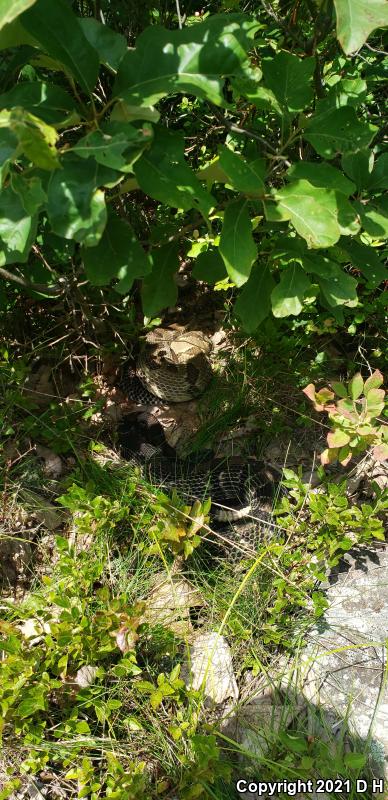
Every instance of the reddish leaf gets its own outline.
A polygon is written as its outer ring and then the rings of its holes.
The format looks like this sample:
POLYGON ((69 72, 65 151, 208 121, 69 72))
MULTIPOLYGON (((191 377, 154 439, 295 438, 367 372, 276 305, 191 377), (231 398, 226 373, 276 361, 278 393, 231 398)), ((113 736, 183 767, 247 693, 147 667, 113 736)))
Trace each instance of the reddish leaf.
POLYGON ((331 400, 333 400, 335 396, 333 392, 328 388, 324 387, 317 393, 316 394, 316 402, 320 403, 325 404, 331 400))
POLYGON ((379 370, 375 370, 369 378, 365 381, 364 390, 365 396, 371 389, 378 388, 383 384, 384 379, 382 374, 379 370))
POLYGON ((384 408, 384 399, 385 393, 383 389, 372 388, 368 393, 367 398, 367 409, 370 415, 374 417, 381 413, 384 408))
POLYGON ((323 465, 327 465, 333 463, 337 460, 339 451, 337 447, 332 449, 326 449, 322 452, 320 458, 322 466, 323 465))
POLYGON ((377 461, 382 462, 388 459, 388 444, 384 443, 383 443, 373 448, 373 456, 377 461))
POLYGON ((348 399, 342 399, 337 403, 338 410, 342 416, 353 421, 355 421, 359 418, 355 411, 354 406, 352 400, 348 399))

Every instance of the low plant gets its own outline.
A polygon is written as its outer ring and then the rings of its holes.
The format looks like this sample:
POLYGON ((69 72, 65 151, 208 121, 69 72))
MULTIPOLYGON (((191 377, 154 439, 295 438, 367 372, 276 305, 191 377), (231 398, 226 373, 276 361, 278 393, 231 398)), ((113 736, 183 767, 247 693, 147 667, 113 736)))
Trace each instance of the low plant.
POLYGON ((385 391, 381 387, 383 383, 383 376, 379 370, 375 370, 365 383, 360 373, 355 374, 347 385, 343 383, 335 381, 331 383, 331 388, 325 387, 317 391, 313 383, 309 384, 303 391, 313 404, 316 411, 326 411, 333 428, 327 435, 328 446, 321 454, 321 464, 326 465, 338 461, 343 465, 347 465, 353 456, 359 455, 371 446, 373 457, 378 461, 385 461, 388 457, 388 426, 377 419, 384 409, 385 391))

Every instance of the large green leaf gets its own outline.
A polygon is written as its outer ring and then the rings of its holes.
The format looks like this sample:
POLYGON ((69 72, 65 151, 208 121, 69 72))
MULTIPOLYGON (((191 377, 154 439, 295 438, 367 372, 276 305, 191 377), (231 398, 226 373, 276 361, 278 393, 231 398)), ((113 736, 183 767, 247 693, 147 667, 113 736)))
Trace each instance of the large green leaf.
POLYGON ((321 156, 329 159, 333 158, 339 153, 354 152, 365 149, 369 145, 377 130, 376 126, 372 125, 366 121, 359 120, 353 107, 349 106, 344 106, 322 114, 313 116, 306 126, 305 138, 321 156))
POLYGON ((145 277, 141 289, 143 311, 146 316, 150 318, 154 317, 164 308, 175 305, 178 294, 177 285, 173 279, 174 274, 179 270, 179 263, 178 256, 179 246, 177 242, 172 242, 159 248, 155 248, 152 253, 153 266, 151 274, 145 277))
POLYGON ((354 153, 349 153, 342 156, 341 165, 344 171, 349 177, 353 179, 358 189, 364 189, 368 187, 371 181, 371 174, 373 169, 374 159, 373 151, 367 149, 354 153))
POLYGON ((78 19, 72 11, 66 0, 37 0, 34 6, 22 15, 21 21, 28 33, 32 34, 50 56, 62 63, 65 68, 71 73, 86 93, 91 93, 96 83, 99 67, 99 58, 97 52, 89 43, 82 29, 78 19))
POLYGON ((14 20, 22 13, 36 2, 36 0, 0 0, 0 29, 14 20))
POLYGON ((38 81, 18 83, 7 92, 0 96, 0 109, 4 108, 9 109, 15 106, 20 106, 38 117, 48 124, 58 126, 66 122, 70 124, 77 122, 79 118, 73 99, 66 91, 59 86, 38 81))
POLYGON ((33 215, 47 203, 47 196, 42 187, 42 184, 40 178, 36 176, 26 178, 23 174, 13 172, 11 176, 11 185, 14 192, 19 195, 23 207, 28 215, 33 215))
POLYGON ((0 266, 16 262, 26 262, 36 234, 37 221, 36 216, 32 216, 26 212, 19 196, 13 191, 10 186, 0 192, 0 266))
POLYGON ((106 25, 99 22, 92 17, 84 17, 79 19, 79 23, 85 36, 89 43, 97 52, 101 62, 113 71, 117 71, 119 65, 128 48, 126 40, 124 36, 114 31, 106 25))
POLYGON ((328 94, 324 97, 319 99, 316 103, 315 109, 317 114, 324 113, 333 109, 348 105, 355 107, 355 108, 365 101, 367 93, 367 85, 366 81, 360 78, 347 79, 339 80, 329 88, 328 94))
POLYGON ((386 200, 382 198, 378 201, 370 201, 366 204, 358 203, 356 206, 361 219, 361 224, 365 231, 371 236, 376 239, 385 239, 388 235, 388 204, 386 200))
POLYGON ((230 202, 225 211, 222 230, 220 239, 219 250, 224 261, 229 276, 237 286, 241 286, 248 280, 252 266, 257 256, 257 246, 252 235, 252 226, 249 211, 249 201, 242 199, 230 202))
POLYGON ((19 107, 15 107, 10 111, 4 110, 0 112, 0 128, 6 127, 10 129, 18 141, 17 155, 23 153, 29 161, 31 161, 37 166, 45 170, 53 170, 60 166, 57 152, 55 146, 58 136, 56 130, 34 115, 19 107))
POLYGON ((226 278, 226 271, 224 262, 220 255, 218 248, 211 248, 199 254, 192 272, 193 277, 197 280, 204 281, 213 285, 226 278))
POLYGON ((385 0, 334 0, 337 19, 337 36, 343 49, 347 55, 356 51, 362 46, 369 36, 371 32, 377 28, 388 26, 388 6, 385 0))
POLYGON ((235 312, 242 322, 244 330, 248 333, 252 333, 268 315, 271 309, 271 293, 275 285, 269 266, 258 262, 254 264, 249 279, 240 292, 234 307, 235 312))
POLYGON ((206 215, 216 203, 212 196, 205 190, 184 158, 184 139, 178 132, 171 132, 159 127, 155 132, 155 137, 150 148, 146 151, 136 163, 133 169, 140 188, 148 195, 168 205, 186 210, 196 208, 206 215))
POLYGON ((287 172, 287 177, 291 180, 305 179, 314 186, 323 188, 332 189, 341 192, 347 197, 355 192, 355 184, 350 181, 344 174, 330 164, 324 163, 316 163, 301 161, 292 165, 287 172))
POLYGON ((132 166, 144 149, 152 141, 153 132, 150 126, 146 124, 140 128, 136 128, 127 123, 113 123, 107 124, 100 129, 91 132, 80 139, 72 149, 77 155, 83 158, 93 158, 100 164, 125 173, 132 171, 132 166))
POLYGON ((388 281, 388 268, 379 258, 377 253, 374 248, 365 245, 353 239, 341 239, 340 246, 343 251, 348 255, 351 265, 360 270, 362 274, 366 277, 368 288, 372 290, 378 287, 384 281, 388 281))
POLYGON ((62 169, 52 173, 48 187, 48 216, 53 231, 64 238, 73 239, 88 246, 95 246, 99 242, 105 227, 107 215, 103 191, 97 188, 102 183, 98 170, 98 165, 93 159, 80 159, 70 153, 62 158, 62 169))
POLYGON ((211 16, 204 22, 178 30, 169 30, 156 26, 149 27, 137 38, 136 47, 125 55, 120 65, 114 88, 114 95, 119 97, 134 105, 152 105, 163 97, 170 93, 185 92, 208 100, 218 105, 226 105, 222 90, 226 77, 242 73, 255 32, 260 27, 259 23, 242 14, 221 14, 211 16))
POLYGON ((388 188, 388 153, 386 152, 380 155, 375 164, 374 167, 369 185, 369 189, 373 192, 378 192, 388 188))
POLYGON ((135 279, 143 277, 151 272, 151 262, 128 223, 115 215, 109 218, 101 240, 96 247, 82 248, 82 256, 87 277, 93 285, 100 286, 106 285, 114 278, 119 280, 116 290, 123 294, 127 294, 130 290, 135 279))
POLYGON ((346 273, 342 267, 337 263, 324 256, 317 255, 312 258, 309 256, 304 257, 303 264, 306 271, 318 276, 317 281, 324 297, 330 307, 334 307, 343 305, 353 307, 357 305, 357 283, 356 279, 346 273))
POLYGON ((341 233, 348 234, 357 232, 358 225, 355 220, 356 215, 343 193, 322 187, 314 186, 307 180, 303 179, 293 182, 276 192, 277 207, 266 205, 265 210, 266 218, 275 221, 290 220, 297 231, 306 241, 310 248, 318 248, 329 247, 335 244, 340 237, 341 233))
POLYGON ((313 57, 302 59, 291 53, 282 51, 270 59, 263 60, 262 67, 265 85, 274 95, 281 107, 292 113, 304 110, 311 102, 314 95, 311 83, 315 67, 315 61, 313 57))
POLYGON ((300 265, 295 263, 283 271, 282 271, 279 282, 272 291, 271 296, 273 315, 278 318, 282 318, 291 315, 299 315, 303 308, 303 299, 304 295, 310 286, 310 282, 300 265))
POLYGON ((262 197, 264 193, 265 162, 261 157, 250 161, 226 147, 223 147, 220 152, 219 163, 220 167, 226 174, 235 189, 244 193, 254 196, 262 197))

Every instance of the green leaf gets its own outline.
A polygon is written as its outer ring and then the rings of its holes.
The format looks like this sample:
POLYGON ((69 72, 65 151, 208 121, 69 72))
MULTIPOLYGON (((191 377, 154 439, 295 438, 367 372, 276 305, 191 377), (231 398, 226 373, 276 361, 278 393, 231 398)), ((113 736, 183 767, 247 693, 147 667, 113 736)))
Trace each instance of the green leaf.
POLYGON ((342 193, 347 197, 355 192, 355 185, 340 171, 329 164, 325 163, 301 162, 296 163, 289 168, 287 172, 287 178, 291 180, 297 180, 302 179, 306 180, 312 185, 318 187, 336 190, 342 193))
POLYGON ((2 128, 0 123, 0 188, 8 171, 10 162, 15 158, 19 143, 14 133, 7 127, 2 128))
POLYGON ((248 280, 252 266, 257 256, 257 247, 252 235, 252 226, 249 211, 249 201, 242 199, 230 202, 225 211, 219 247, 220 253, 225 263, 226 269, 231 279, 237 286, 241 286, 248 280))
POLYGON ((18 148, 18 152, 23 152, 25 156, 37 166, 46 170, 52 170, 57 168, 60 164, 55 146, 58 136, 56 130, 34 115, 19 107, 15 107, 10 111, 4 110, 0 112, 0 127, 6 126, 10 129, 17 139, 19 144, 18 148))
POLYGON ((327 440, 329 448, 341 448, 348 444, 350 440, 350 436, 342 430, 338 429, 334 431, 327 434, 327 440))
POLYGON ((380 260, 377 253, 374 249, 354 240, 341 239, 340 245, 341 249, 347 253, 352 266, 360 270, 368 281, 367 285, 370 290, 377 288, 383 281, 388 280, 388 269, 380 260))
POLYGON ((384 409, 384 401, 385 393, 383 389, 375 388, 371 388, 368 392, 366 400, 367 405, 367 409, 370 415, 374 417, 378 416, 384 409))
POLYGON ((27 178, 18 173, 12 173, 11 178, 11 185, 14 192, 19 195, 22 204, 27 214, 32 215, 36 213, 36 211, 46 204, 47 200, 47 196, 42 187, 42 184, 40 178, 36 177, 27 178))
POLYGON ((241 291, 234 306, 234 311, 241 321, 244 329, 247 333, 251 333, 257 329, 261 323, 268 315, 271 309, 271 293, 275 285, 275 283, 268 265, 263 266, 260 262, 253 265, 249 279, 241 291))
POLYGON ((62 158, 62 169, 56 171, 51 175, 48 187, 48 217, 53 231, 60 236, 67 239, 74 239, 88 247, 97 246, 105 227, 107 216, 104 194, 98 187, 100 181, 96 162, 91 159, 81 159, 69 154, 62 158))
POLYGON ((337 19, 337 36, 343 49, 346 54, 350 54, 356 51, 362 46, 369 36, 371 32, 377 28, 388 26, 388 8, 385 0, 343 0, 334 0, 337 19))
POLYGON ((351 753, 345 753, 344 758, 344 762, 345 766, 358 770, 364 767, 368 759, 366 754, 353 752, 351 753))
POLYGON ((11 22, 37 1, 35 0, 0 0, 0 29, 11 22))
POLYGON ((99 163, 110 168, 124 172, 131 172, 133 164, 141 154, 144 149, 152 140, 153 132, 150 126, 146 124, 140 128, 136 128, 127 123, 116 123, 108 123, 102 130, 95 130, 80 139, 72 149, 74 153, 83 158, 93 157, 99 163))
POLYGON ((28 33, 32 34, 50 56, 62 63, 86 93, 91 94, 97 79, 99 68, 99 60, 97 52, 89 43, 77 18, 65 0, 41 0, 37 0, 34 6, 23 14, 20 21, 28 33))
POLYGON ((134 166, 134 173, 141 189, 150 196, 168 205, 186 210, 196 208, 206 215, 215 204, 215 200, 203 187, 185 160, 184 155, 184 139, 179 133, 168 131, 159 127, 155 132, 155 137, 150 148, 144 153, 134 166))
POLYGON ((271 294, 272 308, 273 315, 278 318, 285 317, 291 315, 299 315, 303 308, 303 298, 304 294, 309 288, 310 282, 300 265, 296 264, 281 272, 280 282, 273 290, 271 294))
POLYGON ((341 165, 344 171, 349 177, 353 179, 356 185, 359 190, 368 187, 371 181, 371 174, 373 169, 374 159, 373 151, 367 149, 354 153, 349 153, 342 156, 341 165))
POLYGON ((175 305, 178 295, 177 286, 173 279, 174 274, 179 270, 179 260, 178 258, 179 246, 177 242, 173 242, 153 250, 152 255, 153 266, 151 274, 144 279, 141 293, 143 310, 145 315, 150 318, 154 317, 164 308, 175 305))
POLYGON ((100 62, 112 70, 117 71, 119 65, 128 49, 126 40, 124 36, 114 31, 106 25, 99 22, 92 17, 82 17, 78 20, 81 28, 90 45, 96 50, 99 56, 100 62))
POLYGON ((19 719, 24 719, 33 715, 37 711, 45 709, 45 698, 43 689, 40 685, 27 689, 22 700, 17 707, 16 711, 19 719))
POLYGON ((226 174, 234 188, 239 191, 253 196, 262 197, 264 192, 265 161, 261 158, 249 161, 229 148, 223 147, 220 152, 219 163, 221 168, 226 174))
POLYGON ((365 149, 369 145, 378 128, 365 121, 359 120, 354 109, 350 106, 344 106, 324 114, 313 115, 306 127, 305 138, 322 157, 330 159, 335 157, 339 153, 354 152, 365 149))
POLYGON ((41 119, 48 124, 58 127, 64 123, 71 124, 78 121, 79 118, 76 107, 72 98, 66 91, 59 86, 38 81, 19 83, 14 86, 7 92, 0 96, 0 108, 10 108, 14 106, 20 106, 41 119))
POLYGON ((26 262, 36 234, 37 223, 36 216, 29 215, 25 210, 19 196, 8 186, 0 194, 0 266, 16 262, 26 262))
POLYGON ((134 49, 126 54, 119 68, 113 94, 134 105, 152 105, 165 96, 172 93, 183 92, 203 98, 221 106, 226 105, 222 90, 226 77, 240 74, 247 63, 247 52, 250 48, 255 33, 261 25, 244 14, 228 14, 212 15, 204 22, 178 30, 167 30, 158 26, 147 27, 138 38, 134 49))
POLYGON ((114 288, 121 294, 127 294, 130 290, 135 279, 143 277, 151 272, 151 261, 144 251, 128 223, 118 217, 113 216, 109 219, 101 239, 96 247, 83 247, 81 251, 87 277, 93 285, 100 286, 106 285, 114 278, 119 279, 119 284, 114 288))
POLYGON ((360 216, 362 226, 369 235, 376 239, 382 239, 388 237, 388 205, 387 200, 382 198, 379 203, 376 201, 365 204, 358 203, 356 207, 360 216))
POLYGON ((333 308, 337 306, 344 305, 350 307, 356 306, 358 302, 356 289, 357 285, 357 281, 351 276, 346 273, 338 264, 323 256, 316 255, 313 259, 311 256, 304 257, 303 262, 303 266, 307 271, 317 275, 320 288, 329 306, 333 308))
POLYGON ((346 387, 340 382, 333 381, 331 384, 333 390, 339 397, 344 398, 348 396, 348 393, 346 387))
POLYGON ((323 98, 319 99, 316 104, 316 113, 320 114, 333 109, 348 105, 355 107, 355 108, 365 101, 367 92, 367 82, 360 78, 354 78, 352 79, 343 79, 338 81, 334 85, 330 87, 328 94, 323 98))
POLYGON ((294 54, 282 51, 269 60, 263 60, 262 65, 263 74, 266 87, 273 93, 281 107, 287 109, 291 114, 304 110, 311 102, 314 95, 311 83, 315 67, 315 61, 313 57, 301 59, 294 54))
POLYGON ((375 165, 372 173, 370 182, 368 187, 372 192, 379 191, 384 189, 388 189, 388 153, 383 153, 378 159, 375 165))
POLYGON ((355 214, 352 210, 343 194, 330 189, 313 186, 309 181, 302 179, 293 182, 276 192, 277 206, 274 208, 265 204, 265 213, 268 220, 290 220, 297 231, 306 241, 309 248, 316 248, 329 247, 335 244, 351 221, 355 219, 355 214), (339 223, 343 221, 343 228, 339 223))
POLYGON ((384 383, 384 378, 382 374, 379 370, 375 370, 369 378, 365 381, 364 388, 364 394, 367 395, 370 390, 375 388, 379 388, 384 383))
POLYGON ((209 248, 207 251, 200 253, 196 260, 195 266, 192 271, 192 275, 196 280, 205 281, 210 284, 215 284, 226 277, 225 265, 223 260, 220 255, 218 248, 209 248))
POLYGON ((360 373, 356 373, 351 380, 348 385, 349 394, 353 400, 357 400, 361 395, 363 391, 364 386, 364 382, 362 377, 360 373))

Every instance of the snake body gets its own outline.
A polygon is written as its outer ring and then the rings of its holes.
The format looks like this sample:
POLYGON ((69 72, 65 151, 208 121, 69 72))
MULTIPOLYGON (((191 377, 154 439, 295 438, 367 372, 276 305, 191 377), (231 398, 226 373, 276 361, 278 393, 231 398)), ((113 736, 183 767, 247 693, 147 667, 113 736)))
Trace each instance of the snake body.
MULTIPOLYGON (((175 488, 181 497, 190 503, 212 497, 211 518, 221 523, 242 520, 256 513, 260 515, 265 507, 270 509, 279 490, 280 476, 276 471, 253 458, 220 458, 211 452, 185 458, 178 458, 174 449, 167 443, 162 426, 152 414, 145 410, 126 415, 119 429, 119 440, 122 456, 141 465, 144 475, 149 482, 168 491, 175 488)), ((212 377, 209 356, 211 345, 209 339, 199 331, 167 331, 158 329, 147 335, 145 345, 134 369, 127 371, 122 386, 130 398, 143 405, 177 402, 184 402, 202 394, 212 377)))

